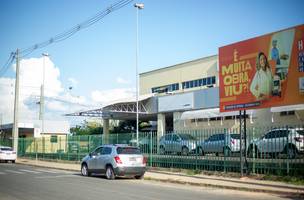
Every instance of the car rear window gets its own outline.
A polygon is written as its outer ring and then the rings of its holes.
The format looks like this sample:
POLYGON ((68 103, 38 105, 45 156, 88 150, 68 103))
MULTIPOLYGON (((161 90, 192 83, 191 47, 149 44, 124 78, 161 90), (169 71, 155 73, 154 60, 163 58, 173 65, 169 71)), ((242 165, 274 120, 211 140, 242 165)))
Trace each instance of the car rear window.
POLYGON ((12 151, 12 148, 8 147, 1 147, 0 150, 3 151, 12 151))
POLYGON ((231 138, 236 139, 240 139, 240 134, 231 134, 231 138))
POLYGON ((141 152, 139 148, 131 147, 118 147, 117 150, 117 154, 141 154, 141 152))

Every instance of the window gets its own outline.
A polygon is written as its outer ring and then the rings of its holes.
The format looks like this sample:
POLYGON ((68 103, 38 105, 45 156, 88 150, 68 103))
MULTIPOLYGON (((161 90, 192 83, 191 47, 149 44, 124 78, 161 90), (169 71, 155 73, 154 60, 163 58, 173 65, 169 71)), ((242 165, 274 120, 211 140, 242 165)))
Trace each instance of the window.
POLYGON ((211 77, 208 77, 207 80, 207 85, 210 85, 211 83, 211 77))
POLYGON ((135 147, 118 147, 117 150, 117 154, 141 154, 140 149, 135 147))
POLYGON ((166 135, 165 138, 165 140, 169 141, 167 140, 172 140, 172 135, 166 135))
POLYGON ((193 81, 190 81, 189 83, 189 87, 192 88, 193 86, 193 81))
POLYGON ((265 135, 265 139, 270 139, 275 137, 276 133, 275 132, 277 131, 272 131, 270 132, 265 135))
POLYGON ((295 115, 295 111, 283 111, 285 112, 280 112, 280 116, 286 116, 291 115, 295 115))
POLYGON ((199 86, 202 86, 202 79, 199 79, 199 86))
POLYGON ((173 139, 171 140, 175 141, 178 141, 179 137, 177 135, 173 135, 173 139))
POLYGON ((56 137, 58 136, 51 136, 50 141, 52 143, 57 143, 58 138, 56 137))
POLYGON ((187 88, 191 87, 189 86, 189 82, 186 82, 186 88, 187 88))
POLYGON ((173 91, 179 90, 179 84, 177 83, 172 84, 163 86, 162 86, 151 88, 152 93, 167 93, 168 91, 172 92, 173 91))
POLYGON ((101 154, 104 155, 108 155, 112 153, 112 148, 108 147, 103 147, 101 151, 101 154))
POLYGON ((216 84, 216 77, 214 76, 212 77, 211 78, 211 84, 216 84))
POLYGON ((192 136, 188 134, 179 134, 180 138, 183 140, 194 140, 196 139, 192 136))
POLYGON ((206 78, 203 78, 203 86, 205 86, 207 82, 206 78))

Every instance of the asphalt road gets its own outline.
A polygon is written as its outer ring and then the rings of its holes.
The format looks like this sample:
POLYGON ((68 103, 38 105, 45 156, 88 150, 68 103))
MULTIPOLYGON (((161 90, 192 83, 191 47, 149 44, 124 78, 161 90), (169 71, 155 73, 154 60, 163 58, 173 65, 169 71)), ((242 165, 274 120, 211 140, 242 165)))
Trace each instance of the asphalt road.
POLYGON ((43 168, 7 163, 0 163, 0 200, 68 200, 89 199, 132 200, 193 200, 197 199, 202 200, 218 200, 223 199, 227 200, 244 199, 248 200, 291 199, 287 197, 282 197, 266 194, 218 189, 190 186, 157 182, 146 180, 138 180, 123 178, 110 181, 101 176, 89 177, 83 177, 78 173, 67 171, 43 168))

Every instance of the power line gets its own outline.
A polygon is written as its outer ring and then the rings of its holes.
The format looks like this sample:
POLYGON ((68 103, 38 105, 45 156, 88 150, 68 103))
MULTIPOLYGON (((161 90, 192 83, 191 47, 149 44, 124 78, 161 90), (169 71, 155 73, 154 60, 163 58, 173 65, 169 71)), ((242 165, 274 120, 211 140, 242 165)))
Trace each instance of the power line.
POLYGON ((104 10, 97 13, 97 14, 90 18, 75 26, 71 28, 66 31, 56 35, 47 40, 40 43, 35 44, 27 48, 21 49, 20 52, 23 55, 20 57, 25 57, 30 54, 34 51, 38 49, 43 48, 53 43, 61 42, 62 41, 67 39, 79 31, 88 27, 94 24, 112 12, 116 11, 132 2, 134 0, 121 0, 110 6, 104 10))
MULTIPOLYGON (((99 12, 92 17, 73 27, 69 29, 68 30, 58 34, 45 41, 35 44, 27 48, 24 48, 20 50, 20 58, 23 58, 29 55, 34 51, 38 49, 43 48, 50 45, 54 43, 57 43, 63 41, 67 39, 79 31, 88 27, 96 23, 102 19, 109 14, 113 12, 122 8, 132 2, 134 0, 120 0, 107 8, 104 10, 99 12)), ((3 76, 10 66, 14 60, 15 58, 15 53, 11 53, 11 54, 7 62, 3 66, 0 70, 0 77, 3 76)))
POLYGON ((5 64, 3 66, 0 70, 0 77, 2 77, 6 72, 8 70, 10 66, 13 62, 15 58, 15 53, 12 52, 9 57, 5 64))

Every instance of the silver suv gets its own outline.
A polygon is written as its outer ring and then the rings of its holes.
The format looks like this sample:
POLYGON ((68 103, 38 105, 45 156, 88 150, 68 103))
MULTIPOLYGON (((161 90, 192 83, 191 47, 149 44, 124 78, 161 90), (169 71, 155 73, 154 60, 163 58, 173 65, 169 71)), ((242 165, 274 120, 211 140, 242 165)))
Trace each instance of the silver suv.
POLYGON ((88 155, 83 158, 81 164, 81 174, 84 176, 90 176, 92 173, 105 174, 107 179, 115 179, 116 176, 133 176, 137 179, 142 179, 146 170, 146 159, 141 152, 139 148, 125 145, 103 145, 98 147, 92 152, 88 155))
POLYGON ((193 154, 196 150, 196 146, 197 140, 192 136, 188 134, 184 134, 170 133, 172 134, 167 134, 163 136, 160 138, 159 149, 160 154, 165 154, 166 152, 177 153, 183 155, 187 155, 192 152, 193 154))
POLYGON ((287 154, 288 158, 294 158, 300 153, 304 153, 304 129, 286 128, 279 129, 273 129, 269 131, 259 139, 253 140, 250 144, 248 148, 247 153, 248 157, 259 157, 267 154, 273 156, 271 157, 276 157, 280 153, 287 154))
POLYGON ((222 133, 218 134, 215 134, 211 136, 207 139, 199 143, 197 148, 199 155, 204 155, 207 153, 214 153, 218 156, 219 153, 223 153, 224 155, 229 156, 233 153, 241 151, 240 150, 240 134, 227 134, 222 133))

